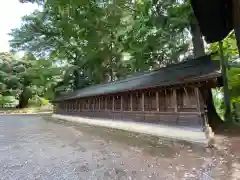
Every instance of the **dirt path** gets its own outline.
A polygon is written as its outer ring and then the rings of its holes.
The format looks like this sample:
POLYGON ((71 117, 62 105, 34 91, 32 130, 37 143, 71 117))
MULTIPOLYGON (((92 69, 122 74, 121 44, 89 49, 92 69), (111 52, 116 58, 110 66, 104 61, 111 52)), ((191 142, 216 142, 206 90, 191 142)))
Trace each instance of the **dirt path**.
POLYGON ((121 179, 119 180, 132 179, 140 180, 149 179, 163 180, 167 179, 171 180, 186 179, 213 179, 224 180, 234 176, 237 180, 237 171, 240 164, 238 159, 229 154, 227 150, 215 151, 208 152, 203 148, 197 146, 193 147, 186 144, 171 142, 153 137, 145 136, 137 134, 97 127, 91 127, 84 125, 76 125, 58 121, 43 120, 40 116, 33 115, 25 116, 0 116, 0 179, 4 180, 13 179, 26 180, 24 179, 56 180, 61 179, 72 180, 77 179, 96 180, 121 179))

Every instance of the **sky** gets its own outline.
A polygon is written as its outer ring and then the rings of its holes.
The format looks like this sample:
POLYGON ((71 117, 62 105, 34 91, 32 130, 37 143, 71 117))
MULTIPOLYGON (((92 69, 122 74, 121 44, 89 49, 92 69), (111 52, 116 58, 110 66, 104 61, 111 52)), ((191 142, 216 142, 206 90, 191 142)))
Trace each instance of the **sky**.
POLYGON ((21 25, 21 17, 25 15, 29 14, 39 7, 36 6, 38 5, 27 3, 28 4, 23 4, 19 3, 19 0, 5 0, 7 1, 3 1, 0 6, 0 52, 5 52, 10 50, 9 43, 8 41, 12 38, 7 34, 11 32, 11 29, 20 27, 21 25))

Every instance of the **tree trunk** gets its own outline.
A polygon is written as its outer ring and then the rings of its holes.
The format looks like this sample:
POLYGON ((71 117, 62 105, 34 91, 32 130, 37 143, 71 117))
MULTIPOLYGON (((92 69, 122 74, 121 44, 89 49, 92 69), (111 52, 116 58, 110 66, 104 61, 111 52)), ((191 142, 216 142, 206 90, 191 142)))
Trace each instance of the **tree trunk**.
POLYGON ((239 56, 240 58, 240 1, 238 0, 233 0, 233 21, 235 34, 237 43, 238 50, 239 56))
POLYGON ((191 23, 191 28, 190 26, 191 30, 192 39, 193 47, 193 53, 196 59, 197 58, 203 56, 205 56, 204 42, 203 41, 202 36, 199 25, 196 23, 191 23))
POLYGON ((212 94, 211 89, 202 89, 201 92, 203 96, 205 99, 207 107, 207 112, 208 122, 210 126, 214 129, 217 129, 222 123, 223 125, 223 122, 216 110, 213 99, 213 95, 212 94))
MULTIPOLYGON (((216 128, 223 122, 218 114, 214 105, 213 98, 212 94, 211 89, 201 89, 201 93, 206 101, 207 109, 208 122, 209 124, 212 128, 216 128)), ((191 26, 191 30, 192 40, 194 52, 194 57, 197 58, 203 56, 205 56, 204 43, 203 41, 201 32, 198 23, 192 23, 191 26)))
POLYGON ((80 80, 79 71, 78 70, 74 70, 73 75, 74 73, 74 83, 73 81, 74 85, 73 89, 74 87, 74 90, 78 90, 76 89, 80 88, 80 80))
POLYGON ((25 92, 23 91, 20 95, 19 99, 19 103, 16 107, 16 108, 21 109, 26 108, 28 105, 29 99, 30 98, 25 96, 25 92))
POLYGON ((234 31, 235 31, 235 35, 237 43, 238 50, 239 56, 240 59, 240 26, 239 28, 235 28, 234 31))

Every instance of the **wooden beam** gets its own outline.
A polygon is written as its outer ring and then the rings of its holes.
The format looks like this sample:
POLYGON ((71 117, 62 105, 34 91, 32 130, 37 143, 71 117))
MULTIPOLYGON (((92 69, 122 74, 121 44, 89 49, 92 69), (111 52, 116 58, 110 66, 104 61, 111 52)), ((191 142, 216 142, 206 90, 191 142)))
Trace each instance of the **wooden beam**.
POLYGON ((159 92, 156 92, 156 108, 159 113, 160 108, 159 110, 159 92))
POLYGON ((101 106, 100 108, 101 104, 101 98, 99 96, 98 100, 99 98, 99 102, 97 103, 99 103, 99 107, 98 110, 101 110, 101 106))
POLYGON ((184 86, 184 91, 186 95, 187 99, 187 107, 190 107, 192 105, 190 99, 188 92, 184 86))
POLYGON ((164 89, 164 100, 163 104, 164 106, 164 110, 167 111, 168 107, 168 99, 166 89, 164 89))
POLYGON ((200 99, 200 95, 199 88, 197 87, 195 88, 194 88, 197 101, 197 108, 200 113, 201 111, 201 106, 200 99))
POLYGON ((178 106, 177 97, 177 93, 176 89, 173 89, 173 98, 174 108, 174 112, 178 112, 178 106))
POLYGON ((121 111, 123 111, 123 96, 121 94, 121 111))
POLYGON ((130 111, 133 111, 132 100, 132 93, 130 93, 130 111))
POLYGON ((88 98, 87 101, 87 110, 91 109, 89 108, 90 104, 89 99, 88 98))
POLYGON ((145 99, 144 92, 142 92, 142 100, 141 98, 142 102, 141 100, 142 111, 145 111, 145 99))
POLYGON ((114 111, 115 107, 115 96, 112 96, 113 100, 112 101, 112 111, 114 111))
POLYGON ((107 101, 107 97, 105 97, 105 109, 107 112, 107 106, 108 102, 107 101))
POLYGON ((93 102, 93 107, 92 107, 94 111, 95 109, 95 98, 93 98, 92 104, 93 102))

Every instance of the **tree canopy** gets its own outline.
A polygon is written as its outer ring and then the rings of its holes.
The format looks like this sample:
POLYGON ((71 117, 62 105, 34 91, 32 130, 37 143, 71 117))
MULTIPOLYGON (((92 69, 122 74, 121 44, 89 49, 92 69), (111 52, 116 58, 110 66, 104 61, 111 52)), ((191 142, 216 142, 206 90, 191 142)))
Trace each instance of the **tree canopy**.
MULTIPOLYGON (((51 97, 60 92, 65 92, 84 87, 88 85, 112 81, 128 76, 129 74, 152 70, 187 59, 204 55, 204 53, 218 52, 218 46, 214 43, 204 50, 204 42, 197 22, 192 11, 189 0, 144 0, 129 1, 125 0, 101 1, 85 0, 81 1, 77 0, 70 1, 66 0, 19 0, 23 3, 37 3, 41 8, 22 18, 22 24, 20 28, 13 29, 11 33, 12 39, 10 43, 13 52, 23 51, 36 57, 17 60, 11 57, 16 67, 23 67, 25 71, 19 73, 13 72, 17 85, 12 82, 1 82, 1 88, 5 89, 2 94, 6 95, 15 92, 14 87, 16 86, 18 96, 23 89, 22 87, 30 87, 34 93, 33 87, 40 91, 39 93, 44 96, 49 93, 51 97), (32 80, 28 81, 28 77, 32 80)), ((230 62, 235 62, 238 51, 234 34, 232 34, 224 40, 224 52, 230 62)), ((240 85, 239 80, 239 72, 238 68, 232 68, 229 72, 229 81, 232 99, 235 100, 239 98, 238 89, 240 85)), ((3 77, 9 71, 5 72, 0 74, 3 77)), ((7 65, 3 63, 3 65, 7 69, 7 65)), ((11 53, 5 57, 12 56, 11 53)))
POLYGON ((36 59, 33 54, 28 53, 21 58, 19 58, 10 53, 0 53, 0 88, 2 103, 9 103, 15 98, 9 98, 12 100, 6 100, 6 97, 14 97, 20 101, 18 106, 23 107, 27 105, 27 101, 34 95, 44 96, 49 98, 49 99, 53 98, 52 90, 58 81, 61 81, 61 71, 59 71, 59 68, 53 65, 52 61, 45 59, 36 59))

